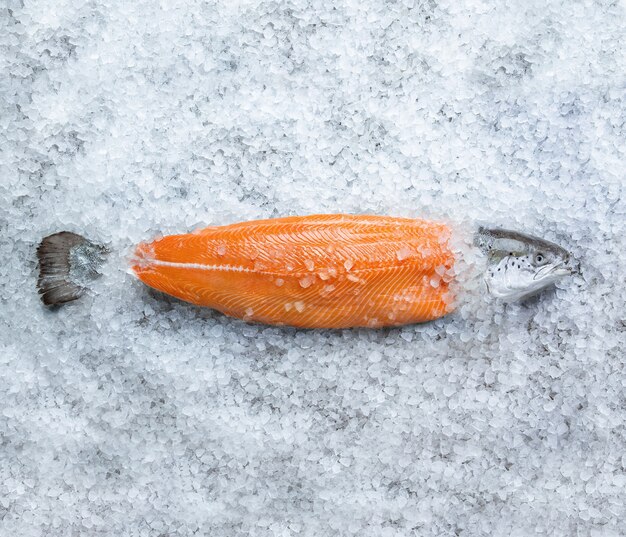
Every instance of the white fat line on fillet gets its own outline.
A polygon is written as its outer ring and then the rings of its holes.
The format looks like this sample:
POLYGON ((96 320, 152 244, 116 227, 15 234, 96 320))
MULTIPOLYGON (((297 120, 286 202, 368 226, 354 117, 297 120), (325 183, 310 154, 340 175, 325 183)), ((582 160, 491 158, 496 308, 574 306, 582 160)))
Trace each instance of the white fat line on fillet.
POLYGON ((153 265, 186 269, 196 269, 210 271, 240 272, 257 273, 264 273, 271 274, 270 272, 266 272, 243 267, 242 266, 224 265, 210 265, 194 263, 173 262, 151 259, 147 265, 153 265))
MULTIPOLYGON (((240 272, 249 273, 264 274, 276 276, 291 276, 298 277, 312 275, 316 275, 316 272, 298 272, 296 271, 287 273, 281 272, 266 271, 231 265, 211 265, 195 263, 172 262, 154 259, 150 259, 149 262, 143 261, 148 268, 150 265, 186 269, 195 269, 209 271, 240 272)), ((387 270, 393 271, 413 268, 408 264, 402 265, 373 267, 358 269, 352 269, 347 273, 366 273, 387 270)), ((140 267, 143 263, 138 263, 140 267)), ((322 266, 322 271, 326 268, 322 266)))

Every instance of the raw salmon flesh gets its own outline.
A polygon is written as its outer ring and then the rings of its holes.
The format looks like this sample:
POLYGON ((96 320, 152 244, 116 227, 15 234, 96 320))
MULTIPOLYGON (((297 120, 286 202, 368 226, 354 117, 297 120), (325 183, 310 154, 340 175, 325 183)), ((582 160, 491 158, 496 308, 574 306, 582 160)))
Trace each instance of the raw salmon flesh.
POLYGON ((313 215, 261 220, 207 228, 193 233, 167 236, 138 246, 131 264, 132 270, 142 282, 158 290, 194 304, 210 307, 232 317, 267 324, 314 328, 379 327, 430 321, 449 313, 453 308, 453 297, 449 288, 455 259, 449 246, 450 230, 446 225, 424 220, 381 216, 313 215))

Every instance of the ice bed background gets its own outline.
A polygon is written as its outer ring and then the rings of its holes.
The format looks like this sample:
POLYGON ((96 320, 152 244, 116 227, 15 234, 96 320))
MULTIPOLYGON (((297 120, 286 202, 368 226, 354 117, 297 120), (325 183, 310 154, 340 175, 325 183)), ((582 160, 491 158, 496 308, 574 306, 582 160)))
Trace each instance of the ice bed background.
POLYGON ((623 535, 626 517, 625 356, 625 134, 626 106, 625 3, 605 1, 282 1, 8 1, 0 10, 2 56, 1 175, 0 534, 5 535, 255 535, 454 535, 623 535), (317 212, 354 212, 444 218, 464 227, 480 221, 526 231, 561 243, 582 260, 582 275, 563 280, 555 291, 526 306, 504 306, 482 298, 442 322, 391 330, 301 331, 249 325, 154 294, 123 271, 110 271, 95 295, 53 313, 43 309, 35 292, 35 245, 43 235, 63 229, 81 232, 125 254, 132 244, 155 235, 247 219, 317 212))

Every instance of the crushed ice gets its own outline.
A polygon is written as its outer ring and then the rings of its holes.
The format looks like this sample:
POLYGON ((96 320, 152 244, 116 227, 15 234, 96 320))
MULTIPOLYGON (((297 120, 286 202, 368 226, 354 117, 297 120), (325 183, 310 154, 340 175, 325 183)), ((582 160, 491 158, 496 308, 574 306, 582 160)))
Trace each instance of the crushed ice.
POLYGON ((55 3, 10 0, 1 8, 0 219, 0 433, 0 521, 5 535, 468 535, 623 535, 626 479, 623 397, 626 337, 625 93, 624 2, 481 2, 477 1, 321 2, 63 1, 55 3), (390 330, 311 331, 253 326, 152 293, 119 268, 132 246, 156 236, 255 218, 322 212, 377 213, 451 221, 455 227, 454 314, 433 323, 390 330), (564 245, 581 261, 581 271, 529 304, 504 305, 485 297, 478 273, 483 259, 467 247, 477 223, 518 229, 564 245), (42 236, 66 228, 114 249, 93 293, 55 313, 43 310, 35 291, 35 246, 42 236))

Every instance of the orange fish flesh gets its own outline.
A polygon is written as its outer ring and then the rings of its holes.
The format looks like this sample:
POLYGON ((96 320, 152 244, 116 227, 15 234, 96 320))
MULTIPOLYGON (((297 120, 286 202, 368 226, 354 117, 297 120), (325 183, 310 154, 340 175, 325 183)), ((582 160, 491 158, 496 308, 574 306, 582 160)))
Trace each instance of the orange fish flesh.
POLYGON ((141 281, 153 288, 191 303, 212 308, 232 317, 266 324, 313 328, 382 327, 429 321, 449 313, 453 308, 453 297, 449 288, 454 257, 449 246, 450 229, 444 224, 418 219, 359 215, 313 215, 301 217, 288 217, 209 227, 193 233, 167 236, 138 246, 131 267, 141 281))

